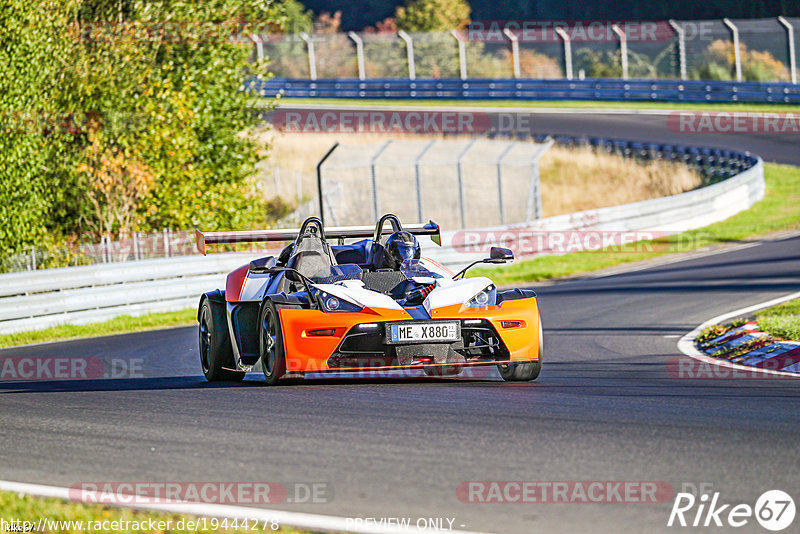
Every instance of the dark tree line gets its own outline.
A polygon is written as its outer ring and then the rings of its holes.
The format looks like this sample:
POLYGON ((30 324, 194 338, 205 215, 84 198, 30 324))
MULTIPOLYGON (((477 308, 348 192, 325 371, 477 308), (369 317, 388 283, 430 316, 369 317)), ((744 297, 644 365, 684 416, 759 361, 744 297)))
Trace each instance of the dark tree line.
MULTIPOLYGON (((505 0, 501 2, 494 0, 469 0, 473 20, 497 20, 520 19, 547 20, 659 20, 671 18, 681 19, 750 18, 774 17, 779 15, 790 16, 800 16, 800 2, 796 0, 706 0, 699 2, 676 2, 672 0, 654 0, 647 2, 639 0, 584 0, 568 2, 561 0, 505 0)), ((303 0, 304 4, 316 13, 342 11, 342 30, 359 30, 393 15, 397 6, 404 4, 405 0, 303 0)))

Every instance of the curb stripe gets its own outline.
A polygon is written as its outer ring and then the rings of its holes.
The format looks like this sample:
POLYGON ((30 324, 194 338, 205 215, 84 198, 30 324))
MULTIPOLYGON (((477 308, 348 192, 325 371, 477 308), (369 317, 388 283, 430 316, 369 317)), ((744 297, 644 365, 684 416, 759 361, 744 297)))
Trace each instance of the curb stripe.
POLYGON ((800 373, 789 372, 760 368, 748 365, 743 365, 705 355, 695 347, 695 340, 702 330, 709 326, 720 323, 725 320, 795 299, 800 298, 800 291, 788 295, 736 310, 717 316, 706 321, 682 337, 677 344, 679 350, 688 357, 707 363, 744 371, 759 372, 768 375, 775 375, 790 378, 800 378, 800 373))

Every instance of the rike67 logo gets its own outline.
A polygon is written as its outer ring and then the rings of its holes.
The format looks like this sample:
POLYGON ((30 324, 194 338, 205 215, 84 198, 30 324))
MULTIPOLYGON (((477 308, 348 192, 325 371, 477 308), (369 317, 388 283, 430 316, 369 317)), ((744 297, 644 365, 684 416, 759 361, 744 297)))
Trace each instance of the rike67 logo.
POLYGON ((754 507, 747 503, 733 504, 723 502, 718 491, 712 494, 704 493, 697 497, 692 493, 681 492, 677 494, 666 526, 697 527, 742 527, 751 523, 753 519, 764 528, 771 531, 781 531, 793 524, 796 512, 795 503, 790 495, 780 490, 770 490, 762 494, 756 501, 754 507))

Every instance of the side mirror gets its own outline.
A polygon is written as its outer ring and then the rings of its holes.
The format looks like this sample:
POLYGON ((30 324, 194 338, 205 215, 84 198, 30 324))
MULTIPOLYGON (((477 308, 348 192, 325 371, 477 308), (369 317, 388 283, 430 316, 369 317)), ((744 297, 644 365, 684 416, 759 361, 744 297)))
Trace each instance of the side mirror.
POLYGON ((490 257, 483 261, 486 263, 501 264, 509 261, 513 261, 514 257, 513 251, 509 249, 500 247, 491 247, 490 252, 490 257))

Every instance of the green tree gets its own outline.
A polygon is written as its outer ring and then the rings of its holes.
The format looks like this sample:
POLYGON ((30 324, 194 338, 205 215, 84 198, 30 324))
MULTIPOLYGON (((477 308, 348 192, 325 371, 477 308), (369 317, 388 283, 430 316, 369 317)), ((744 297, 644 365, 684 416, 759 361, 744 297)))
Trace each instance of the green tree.
POLYGON ((0 10, 0 97, 0 238, 0 260, 4 262, 11 254, 28 251, 31 246, 48 246, 58 241, 61 233, 59 223, 69 217, 69 207, 65 201, 73 187, 67 170, 71 160, 69 148, 74 135, 72 108, 63 105, 60 89, 68 83, 68 72, 65 68, 76 46, 63 33, 69 22, 68 8, 72 3, 32 2, 25 0, 6 0, 0 10))
POLYGON ((470 23, 470 7, 466 0, 409 0, 405 5, 397 8, 395 18, 398 29, 410 32, 425 32, 448 31, 463 28, 470 23))
POLYGON ((252 52, 250 33, 308 15, 291 0, 276 4, 268 0, 257 0, 244 5, 237 0, 210 0, 201 4, 137 0, 7 0, 0 10, 0 114, 4 134, 0 138, 0 259, 35 246, 56 244, 89 229, 94 239, 101 232, 115 238, 132 230, 203 227, 251 227, 264 225, 266 204, 253 179, 258 153, 248 131, 262 122, 252 107, 242 81, 266 70, 265 65, 250 64, 252 52))

